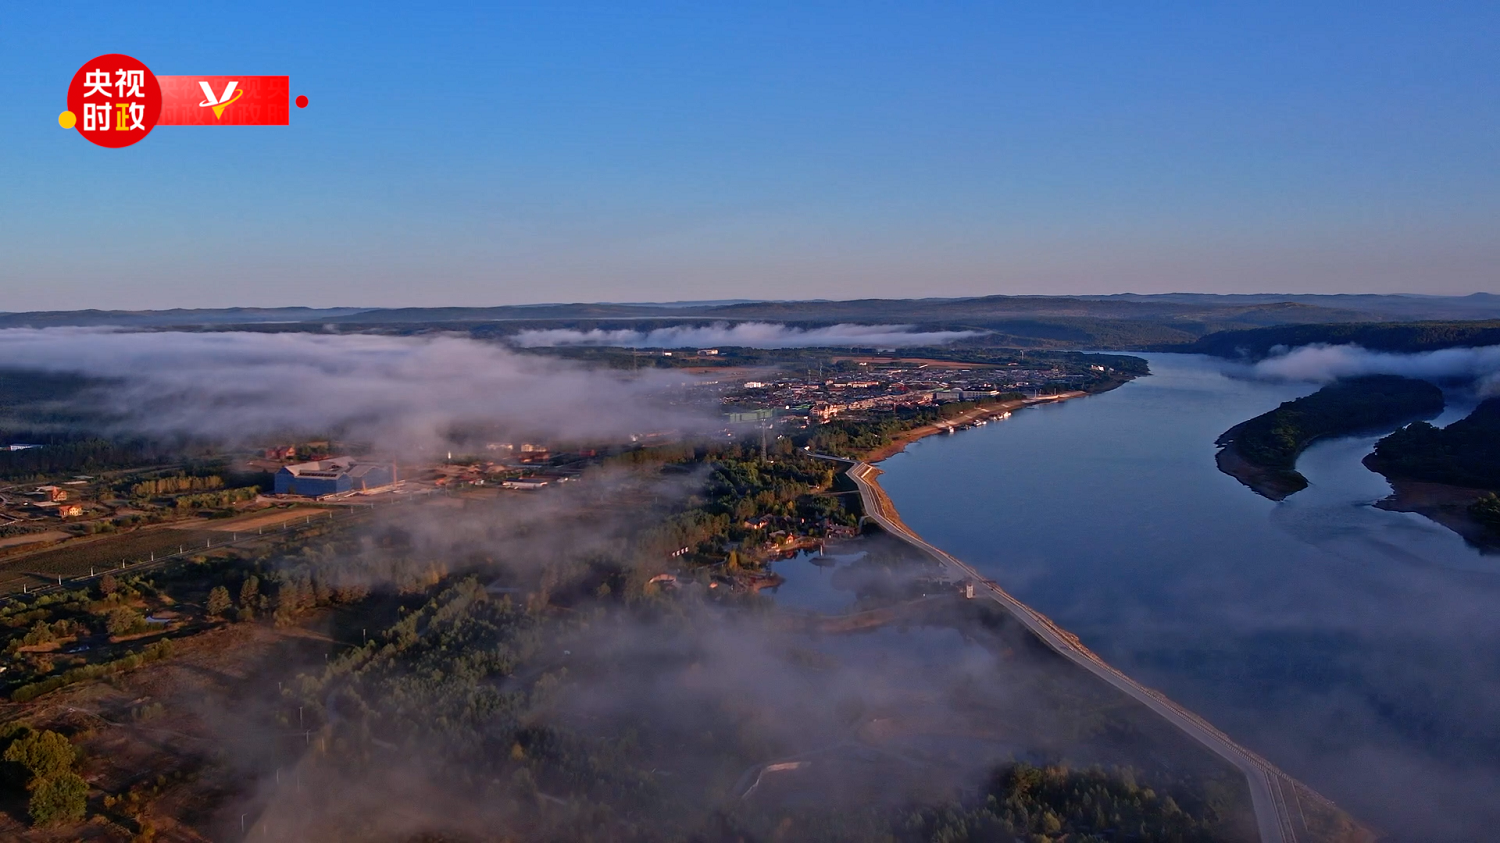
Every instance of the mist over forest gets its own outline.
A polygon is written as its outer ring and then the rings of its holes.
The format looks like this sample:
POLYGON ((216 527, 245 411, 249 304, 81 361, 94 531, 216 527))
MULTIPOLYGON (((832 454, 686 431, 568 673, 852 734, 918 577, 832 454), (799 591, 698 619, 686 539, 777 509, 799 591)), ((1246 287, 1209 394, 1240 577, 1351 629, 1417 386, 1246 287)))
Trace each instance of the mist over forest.
MULTIPOLYGON (((1141 704, 1061 657, 997 605, 967 597, 962 578, 866 519, 865 501, 829 454, 856 458, 1053 399, 1106 392, 1150 373, 1145 359, 1051 347, 1009 348, 999 322, 754 322, 563 324, 321 323, 129 328, 69 326, 0 328, 1 429, 24 446, 0 455, 15 496, 57 489, 82 501, 83 520, 57 528, 13 519, 14 563, 0 556, 11 598, 0 610, 16 669, 4 676, 14 715, 0 740, 17 765, 8 830, 64 828, 85 818, 121 839, 238 836, 268 840, 759 840, 1108 839, 1124 830, 1140 841, 1258 840, 1254 799, 1242 772, 1141 704), (271 493, 285 465, 348 453, 396 468, 401 488, 321 501, 271 493), (884 389, 890 403, 817 420, 768 403, 762 389, 884 389), (824 569, 836 608, 800 608, 788 565, 824 569), (28 759, 61 739, 78 753, 59 767, 28 759), (971 388, 1014 370, 1037 381, 1024 388, 971 388)), ((1482 399, 1500 370, 1491 346, 1396 349, 1316 342, 1226 354, 1225 371, 1257 381, 1345 385, 1409 377, 1482 399)), ((1291 778, 1305 840, 1365 841, 1369 829, 1291 778)), ((1422 329, 1439 344, 1484 335, 1422 329)))

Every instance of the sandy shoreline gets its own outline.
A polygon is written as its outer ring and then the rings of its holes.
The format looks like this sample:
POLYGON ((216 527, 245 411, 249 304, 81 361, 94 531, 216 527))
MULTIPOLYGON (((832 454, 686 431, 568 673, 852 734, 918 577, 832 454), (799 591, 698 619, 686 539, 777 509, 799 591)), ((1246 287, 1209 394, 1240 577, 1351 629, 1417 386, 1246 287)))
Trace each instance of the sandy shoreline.
POLYGON ((1232 477, 1259 495, 1273 501, 1280 501, 1308 487, 1308 481, 1294 469, 1277 469, 1256 464, 1248 461, 1231 440, 1215 454, 1216 467, 1223 473, 1232 477))
POLYGON ((911 429, 895 436, 889 444, 861 455, 860 460, 867 463, 877 463, 905 450, 908 445, 932 435, 943 434, 978 420, 991 418, 1011 411, 1041 404, 1048 404, 1085 396, 1090 394, 1082 391, 1072 391, 1053 396, 998 402, 969 410, 952 419, 911 429))
POLYGON ((1373 504, 1376 508, 1389 511, 1419 514, 1459 535, 1482 551, 1492 553, 1500 550, 1500 537, 1469 514, 1468 508, 1475 500, 1488 494, 1488 490, 1468 488, 1437 483, 1387 478, 1393 489, 1393 494, 1373 504))

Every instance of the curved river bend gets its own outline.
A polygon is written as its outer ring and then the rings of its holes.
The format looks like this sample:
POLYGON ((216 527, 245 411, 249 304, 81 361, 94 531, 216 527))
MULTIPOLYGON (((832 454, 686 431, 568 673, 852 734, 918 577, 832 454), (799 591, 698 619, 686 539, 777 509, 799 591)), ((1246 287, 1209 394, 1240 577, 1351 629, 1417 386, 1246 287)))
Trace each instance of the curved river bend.
MULTIPOLYGON (((1399 841, 1492 840, 1500 831, 1500 556, 1483 556, 1454 534, 1416 515, 1380 511, 1369 505, 1390 493, 1389 485, 1359 464, 1378 436, 1316 443, 1297 464, 1313 485, 1279 504, 1267 501, 1214 468, 1214 441, 1225 429, 1316 387, 1230 378, 1231 364, 1193 355, 1148 354, 1154 374, 1105 394, 1019 412, 1006 421, 948 436, 927 438, 881 464, 883 485, 908 525, 1066 627, 1112 664, 1208 718, 1211 722, 1399 841)), ((1457 406, 1436 421, 1443 425, 1468 411, 1457 406)))

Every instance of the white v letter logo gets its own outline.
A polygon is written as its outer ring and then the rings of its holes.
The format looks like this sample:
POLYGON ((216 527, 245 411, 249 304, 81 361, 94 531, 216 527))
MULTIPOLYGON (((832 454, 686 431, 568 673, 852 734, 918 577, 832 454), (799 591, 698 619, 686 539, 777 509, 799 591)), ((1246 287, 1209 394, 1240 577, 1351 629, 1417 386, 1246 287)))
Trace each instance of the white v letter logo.
POLYGON ((217 119, 221 117, 224 110, 233 100, 239 98, 236 94, 237 81, 228 81, 222 96, 215 96, 208 82, 199 80, 199 84, 206 98, 205 102, 199 103, 200 107, 211 107, 217 119))

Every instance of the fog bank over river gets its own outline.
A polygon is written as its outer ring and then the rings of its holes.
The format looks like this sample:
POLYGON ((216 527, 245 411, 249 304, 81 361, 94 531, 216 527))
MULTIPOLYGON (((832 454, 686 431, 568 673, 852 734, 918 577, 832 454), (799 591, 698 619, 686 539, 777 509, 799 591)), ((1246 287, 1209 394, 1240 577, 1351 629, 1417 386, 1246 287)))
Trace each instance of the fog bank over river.
MULTIPOLYGON (((1383 479, 1359 464, 1378 436, 1318 442, 1297 463, 1312 486, 1279 504, 1263 499, 1214 468, 1215 438, 1235 424, 1318 388, 1315 384, 1254 381, 1227 377, 1230 364, 1202 356, 1148 354, 1154 374, 1102 395, 1018 412, 1006 422, 919 442, 884 463, 881 481, 907 523, 928 540, 967 561, 1072 632, 1113 664, 1182 703, 1395 839, 1414 841, 1485 839, 1500 825, 1500 556, 1483 556, 1446 529, 1413 514, 1386 512, 1369 506, 1391 491, 1383 479)), ((1461 418, 1471 406, 1450 404, 1438 425, 1461 418)))

